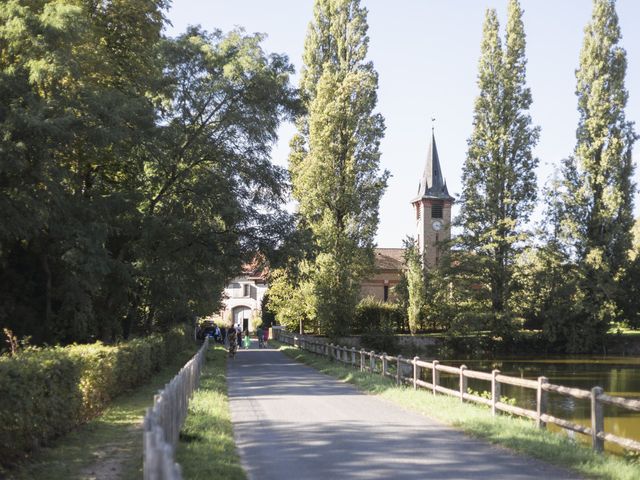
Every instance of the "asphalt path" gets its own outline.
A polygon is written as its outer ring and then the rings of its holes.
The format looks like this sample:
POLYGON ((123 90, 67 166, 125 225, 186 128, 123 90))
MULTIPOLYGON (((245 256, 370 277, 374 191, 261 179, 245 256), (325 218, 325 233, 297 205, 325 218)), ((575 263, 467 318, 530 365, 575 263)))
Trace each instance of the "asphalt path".
POLYGON ((527 457, 513 454, 507 450, 476 440, 427 417, 403 409, 383 399, 361 393, 356 389, 294 361, 277 350, 253 348, 249 350, 240 350, 234 359, 228 362, 228 388, 235 438, 243 466, 250 480, 275 479, 490 479, 494 480, 555 479, 579 479, 576 475, 527 457))

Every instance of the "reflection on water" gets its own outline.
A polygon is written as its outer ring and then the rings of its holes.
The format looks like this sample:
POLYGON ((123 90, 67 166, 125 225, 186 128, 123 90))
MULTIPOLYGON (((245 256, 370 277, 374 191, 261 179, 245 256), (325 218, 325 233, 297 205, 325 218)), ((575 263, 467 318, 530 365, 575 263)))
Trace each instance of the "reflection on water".
MULTIPOLYGON (((640 398, 640 357, 607 357, 573 356, 557 358, 512 358, 484 360, 439 360, 443 364, 455 366, 466 365, 469 369, 487 372, 497 368, 505 375, 536 380, 539 376, 546 376, 550 383, 589 390, 596 385, 602 387, 607 394, 629 398, 640 398)), ((604 405, 605 431, 623 437, 640 441, 640 412, 632 412, 619 407, 604 405)), ((588 400, 579 400, 557 394, 549 393, 548 411, 551 415, 578 423, 590 427, 590 404, 588 400)), ((533 410, 536 410, 536 392, 530 389, 502 384, 502 395, 516 399, 516 405, 533 410)), ((469 378, 467 386, 475 391, 490 391, 490 382, 469 378)), ((454 389, 458 389, 458 377, 441 372, 441 381, 444 386, 454 389)), ((606 448, 616 452, 621 450, 613 447, 607 442, 606 448)), ((575 437, 585 439, 584 435, 576 434, 575 437)))

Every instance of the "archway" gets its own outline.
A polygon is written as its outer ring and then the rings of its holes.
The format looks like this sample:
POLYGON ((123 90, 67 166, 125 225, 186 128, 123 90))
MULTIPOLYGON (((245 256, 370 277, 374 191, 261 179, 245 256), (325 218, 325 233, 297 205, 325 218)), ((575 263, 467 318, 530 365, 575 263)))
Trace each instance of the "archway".
POLYGON ((252 308, 245 306, 238 306, 233 308, 232 312, 233 324, 240 327, 243 330, 241 331, 250 330, 251 325, 250 324, 252 313, 252 308))

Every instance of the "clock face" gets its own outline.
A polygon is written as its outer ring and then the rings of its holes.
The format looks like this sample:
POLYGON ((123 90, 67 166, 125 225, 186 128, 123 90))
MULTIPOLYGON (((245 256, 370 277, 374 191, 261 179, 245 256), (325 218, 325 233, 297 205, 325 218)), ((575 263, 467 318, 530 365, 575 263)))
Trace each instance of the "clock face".
POLYGON ((442 221, 438 220, 432 222, 432 227, 435 231, 439 231, 442 229, 443 225, 442 221))

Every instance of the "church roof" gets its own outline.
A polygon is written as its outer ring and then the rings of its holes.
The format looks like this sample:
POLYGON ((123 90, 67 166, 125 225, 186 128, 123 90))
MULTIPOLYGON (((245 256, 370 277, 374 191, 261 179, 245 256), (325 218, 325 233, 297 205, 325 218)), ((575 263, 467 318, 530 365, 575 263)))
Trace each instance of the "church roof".
POLYGON ((432 130, 432 137, 428 149, 424 172, 418 190, 418 194, 416 200, 423 198, 429 198, 453 200, 453 198, 449 195, 446 183, 443 176, 440 163, 434 134, 432 130))
POLYGON ((403 269, 403 264, 404 248, 375 248, 375 266, 377 270, 397 270, 399 271, 403 269))

